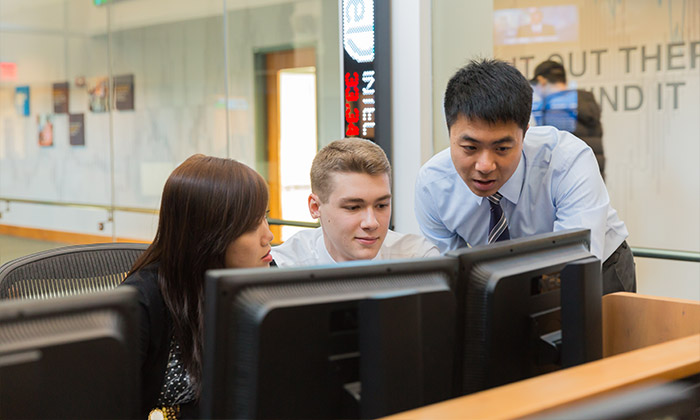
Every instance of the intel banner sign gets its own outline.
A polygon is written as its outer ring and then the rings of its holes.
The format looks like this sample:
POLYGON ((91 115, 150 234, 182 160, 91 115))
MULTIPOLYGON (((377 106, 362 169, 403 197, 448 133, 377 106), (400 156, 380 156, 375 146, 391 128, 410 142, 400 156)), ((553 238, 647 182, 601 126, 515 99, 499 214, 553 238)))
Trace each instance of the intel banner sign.
POLYGON ((342 33, 344 73, 343 81, 344 85, 344 103, 345 137, 360 137, 374 140, 376 121, 375 72, 375 17, 374 0, 342 0, 342 33))

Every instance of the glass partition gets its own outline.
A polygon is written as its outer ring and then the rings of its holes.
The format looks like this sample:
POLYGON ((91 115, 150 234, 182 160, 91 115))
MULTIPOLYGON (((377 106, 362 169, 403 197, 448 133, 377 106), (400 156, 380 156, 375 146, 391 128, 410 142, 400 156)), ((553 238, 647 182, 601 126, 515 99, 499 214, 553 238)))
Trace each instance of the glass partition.
MULTIPOLYGON (((155 233, 160 195, 167 176, 181 161, 196 153, 233 158, 250 165, 268 179, 271 195, 271 218, 309 221, 306 199, 310 165, 317 148, 342 136, 338 30, 338 2, 317 0, 273 0, 252 2, 239 0, 166 1, 162 0, 34 0, 1 0, 0 5, 0 222, 0 233, 15 233, 68 243, 120 240, 150 241, 155 233)), ((289 234, 276 228, 276 243, 289 234)))

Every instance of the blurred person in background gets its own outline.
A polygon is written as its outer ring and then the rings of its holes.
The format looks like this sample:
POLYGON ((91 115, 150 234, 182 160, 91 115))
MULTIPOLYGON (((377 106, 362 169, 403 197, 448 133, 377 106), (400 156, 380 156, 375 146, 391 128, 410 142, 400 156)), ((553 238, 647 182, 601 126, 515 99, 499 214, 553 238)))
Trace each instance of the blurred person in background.
POLYGON ((531 82, 534 92, 532 110, 532 119, 535 125, 550 125, 562 130, 570 132, 585 142, 594 152, 601 174, 604 179, 605 159, 602 140, 603 132, 601 121, 601 110, 593 95, 588 91, 577 89, 569 89, 563 65, 554 61, 548 60, 539 64, 535 69, 533 78, 531 82))

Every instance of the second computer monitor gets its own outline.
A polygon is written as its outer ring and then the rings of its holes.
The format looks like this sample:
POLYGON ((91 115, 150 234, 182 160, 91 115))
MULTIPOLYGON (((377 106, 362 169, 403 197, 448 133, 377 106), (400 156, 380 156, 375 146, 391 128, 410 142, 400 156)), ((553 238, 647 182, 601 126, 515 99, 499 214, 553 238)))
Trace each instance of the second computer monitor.
POLYGON ((461 393, 466 394, 524 379, 554 370, 598 359, 602 356, 602 332, 601 307, 602 289, 600 261, 589 252, 590 234, 588 230, 569 230, 495 243, 490 245, 453 251, 446 255, 459 258, 460 273, 456 288, 457 303, 462 312, 457 318, 457 337, 462 353, 456 362, 461 372, 461 393))
POLYGON ((202 413, 204 418, 375 418, 453 397, 453 380, 455 299, 452 290, 456 273, 456 260, 438 257, 417 261, 379 263, 367 262, 310 268, 286 269, 218 270, 209 272, 206 287, 206 302, 202 413))

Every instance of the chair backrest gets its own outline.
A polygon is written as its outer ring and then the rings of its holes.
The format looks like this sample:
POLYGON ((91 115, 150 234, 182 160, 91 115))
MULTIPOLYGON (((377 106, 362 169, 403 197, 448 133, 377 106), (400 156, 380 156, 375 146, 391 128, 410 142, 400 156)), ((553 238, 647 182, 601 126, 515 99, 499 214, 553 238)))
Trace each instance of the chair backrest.
POLYGON ((133 243, 100 243, 95 244, 66 246, 29 255, 8 262, 0 267, 0 299, 42 299, 107 290, 114 288, 124 280, 128 271, 136 260, 147 248, 149 244, 133 243))

